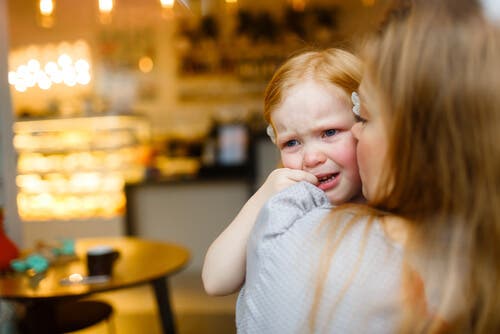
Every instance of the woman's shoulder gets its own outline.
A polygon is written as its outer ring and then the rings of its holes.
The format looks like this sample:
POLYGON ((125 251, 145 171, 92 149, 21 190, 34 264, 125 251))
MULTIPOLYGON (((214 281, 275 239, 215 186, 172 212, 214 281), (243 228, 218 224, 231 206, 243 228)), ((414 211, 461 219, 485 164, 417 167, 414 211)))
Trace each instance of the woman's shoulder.
POLYGON ((362 204, 348 204, 335 208, 323 220, 320 234, 330 241, 333 235, 339 236, 343 239, 353 239, 357 242, 360 239, 370 239, 377 243, 382 243, 392 248, 403 249, 407 238, 409 224, 403 219, 393 216, 383 216, 373 213, 374 209, 362 204))
POLYGON ((379 224, 381 234, 396 246, 403 247, 408 239, 409 227, 409 223, 405 220, 399 217, 393 216, 387 216, 382 219, 378 219, 378 226, 379 224))
MULTIPOLYGON (((308 206, 300 200, 282 204, 282 200, 290 201, 289 192, 279 197, 274 198, 275 203, 268 208, 286 208, 296 212, 292 214, 281 211, 277 216, 295 217, 286 229, 274 229, 281 232, 250 241, 247 256, 247 273, 244 293, 240 294, 239 303, 240 325, 244 327, 242 314, 254 312, 250 318, 265 319, 266 326, 274 326, 278 328, 298 328, 309 310, 314 300, 315 284, 320 276, 325 278, 325 286, 321 300, 329 305, 335 305, 339 299, 344 302, 338 304, 332 324, 333 332, 345 332, 345 328, 356 328, 361 332, 392 332, 387 328, 392 328, 392 316, 398 312, 397 292, 400 286, 400 277, 403 251, 386 233, 384 223, 378 219, 371 219, 365 215, 346 212, 337 216, 338 209, 331 212, 331 207, 316 204, 308 206), (370 320, 370 324, 354 324, 357 316, 360 312, 370 320), (279 316, 284 311, 290 316, 283 320, 279 316)), ((329 314, 320 312, 319 319, 327 319, 329 314)), ((264 222, 270 226, 276 222, 271 219, 264 222)), ((268 226, 261 226, 269 231, 273 229, 268 226)))

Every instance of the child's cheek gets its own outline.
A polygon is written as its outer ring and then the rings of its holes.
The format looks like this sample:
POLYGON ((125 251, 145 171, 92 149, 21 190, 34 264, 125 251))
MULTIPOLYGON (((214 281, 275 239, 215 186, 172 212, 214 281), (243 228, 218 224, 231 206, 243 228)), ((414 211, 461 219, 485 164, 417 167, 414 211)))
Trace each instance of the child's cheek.
POLYGON ((293 169, 302 169, 302 162, 299 156, 296 154, 287 153, 282 151, 281 154, 281 160, 283 167, 293 169))
POLYGON ((356 142, 352 136, 348 136, 337 145, 332 151, 332 159, 339 165, 343 167, 344 171, 352 175, 356 178, 360 177, 359 176, 356 154, 356 142))

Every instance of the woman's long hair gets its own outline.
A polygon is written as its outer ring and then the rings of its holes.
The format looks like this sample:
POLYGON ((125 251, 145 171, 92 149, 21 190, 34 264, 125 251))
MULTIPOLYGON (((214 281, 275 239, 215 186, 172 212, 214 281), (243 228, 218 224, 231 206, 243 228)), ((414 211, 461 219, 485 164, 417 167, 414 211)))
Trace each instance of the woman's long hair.
MULTIPOLYGON (((484 22, 480 15, 453 11, 435 6, 430 10, 414 11, 406 21, 389 24, 378 38, 367 45, 363 57, 365 68, 363 80, 367 80, 382 103, 367 108, 379 108, 387 128, 389 145, 385 167, 377 194, 370 202, 374 207, 402 217, 411 222, 407 253, 409 261, 422 277, 427 292, 435 297, 436 311, 446 321, 449 332, 492 333, 500 332, 500 47, 499 31, 484 22)), ((410 310, 402 321, 401 332, 433 332, 444 329, 433 319, 423 319, 410 310)))

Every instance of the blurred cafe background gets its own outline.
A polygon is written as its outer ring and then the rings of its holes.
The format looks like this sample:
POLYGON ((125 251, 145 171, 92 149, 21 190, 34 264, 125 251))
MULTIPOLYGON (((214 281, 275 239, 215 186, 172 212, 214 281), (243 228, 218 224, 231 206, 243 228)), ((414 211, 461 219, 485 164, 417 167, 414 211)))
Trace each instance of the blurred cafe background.
POLYGON ((1 99, 2 169, 0 203, 5 212, 5 230, 20 247, 30 247, 38 241, 80 237, 130 235, 182 244, 191 250, 191 261, 186 271, 198 280, 205 251, 278 162, 278 152, 265 135, 265 124, 262 115, 264 89, 274 70, 289 56, 305 48, 334 46, 351 47, 362 40, 366 33, 377 28, 389 0, 46 0, 1 0, 1 51, 9 66, 0 72, 4 76, 1 99))

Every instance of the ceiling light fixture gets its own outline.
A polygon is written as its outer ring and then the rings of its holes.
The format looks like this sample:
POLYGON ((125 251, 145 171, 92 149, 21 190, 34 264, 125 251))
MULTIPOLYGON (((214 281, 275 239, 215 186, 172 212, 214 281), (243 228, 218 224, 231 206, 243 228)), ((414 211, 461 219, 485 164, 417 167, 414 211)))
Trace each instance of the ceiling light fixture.
POLYGON ((101 23, 106 24, 110 23, 111 21, 111 15, 113 8, 114 5, 113 0, 98 0, 99 11, 100 15, 99 16, 101 23))
POLYGON ((38 15, 38 19, 40 26, 44 27, 45 28, 49 28, 53 26, 54 22, 54 14, 55 4, 54 0, 41 0, 39 1, 38 10, 39 8, 38 15))
POLYGON ((173 8, 174 6, 175 1, 173 0, 160 0, 160 5, 161 3, 162 8, 173 8))

